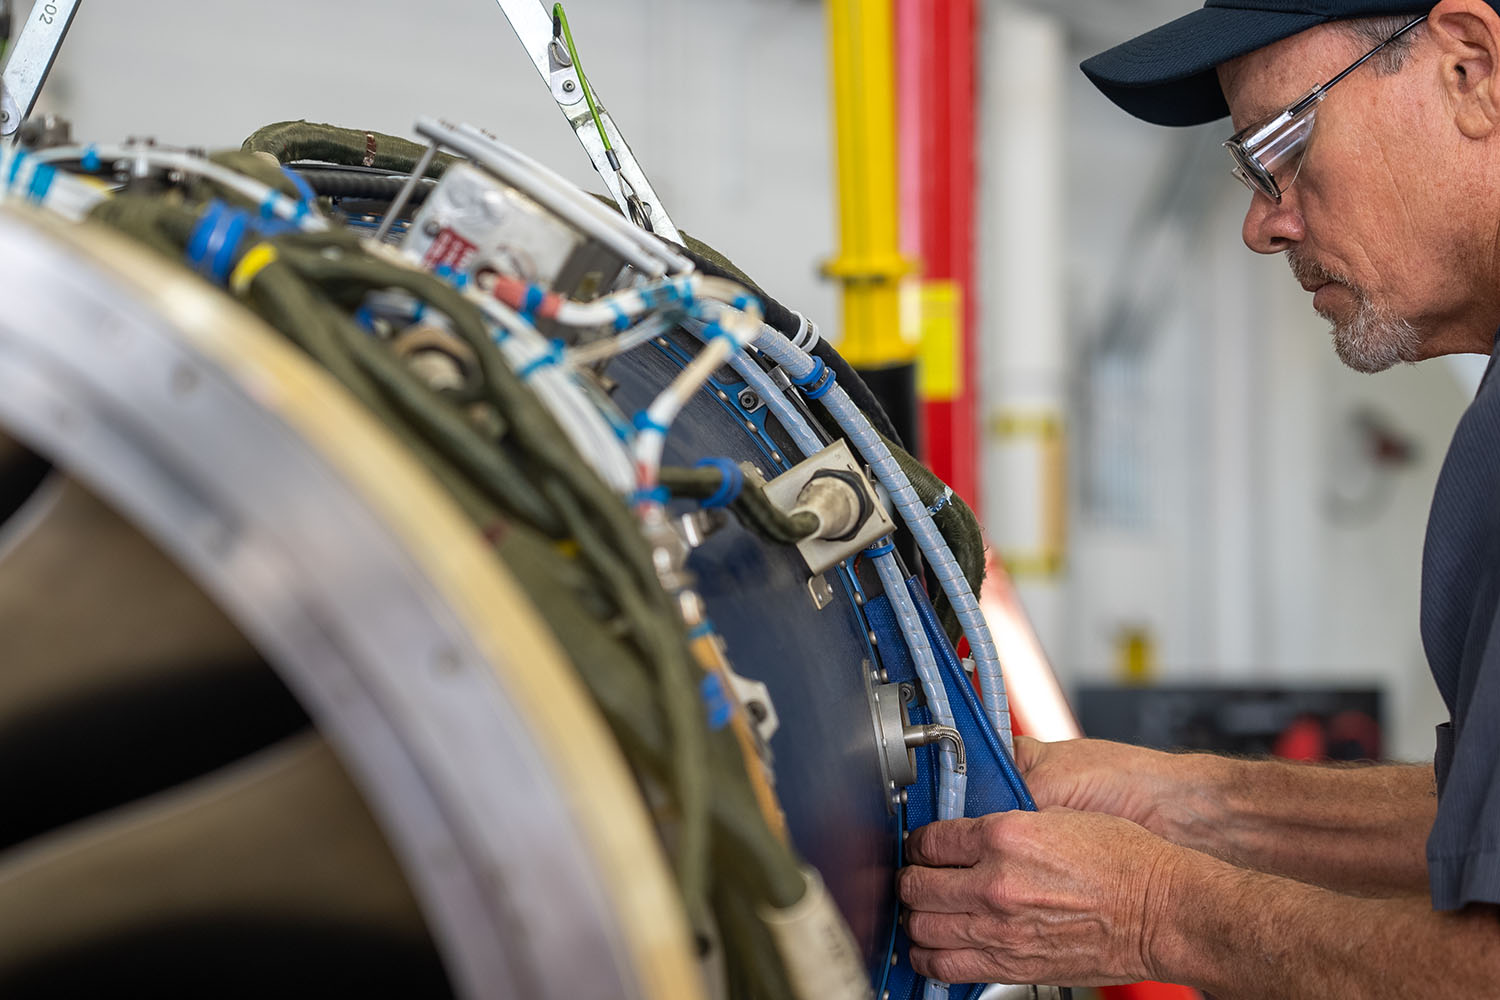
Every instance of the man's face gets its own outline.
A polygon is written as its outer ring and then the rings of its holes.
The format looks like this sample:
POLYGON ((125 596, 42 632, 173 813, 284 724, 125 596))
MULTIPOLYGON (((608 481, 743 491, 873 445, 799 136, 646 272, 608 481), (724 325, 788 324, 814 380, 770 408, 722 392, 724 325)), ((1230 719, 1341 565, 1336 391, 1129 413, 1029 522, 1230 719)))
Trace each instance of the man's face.
MULTIPOLYGON (((1446 111, 1429 40, 1419 31, 1403 70, 1382 75, 1371 61, 1331 89, 1319 108, 1300 173, 1279 204, 1255 194, 1243 226, 1245 244, 1260 253, 1286 252, 1295 277, 1314 296, 1313 307, 1334 325, 1335 347, 1344 362, 1359 371, 1380 371, 1396 363, 1463 351, 1489 352, 1500 310, 1495 309, 1494 245, 1475 253, 1472 212, 1465 211, 1462 158, 1469 154, 1446 111)), ((1321 26, 1226 64, 1218 71, 1236 130, 1274 114, 1345 68, 1371 47, 1337 27, 1321 26)))

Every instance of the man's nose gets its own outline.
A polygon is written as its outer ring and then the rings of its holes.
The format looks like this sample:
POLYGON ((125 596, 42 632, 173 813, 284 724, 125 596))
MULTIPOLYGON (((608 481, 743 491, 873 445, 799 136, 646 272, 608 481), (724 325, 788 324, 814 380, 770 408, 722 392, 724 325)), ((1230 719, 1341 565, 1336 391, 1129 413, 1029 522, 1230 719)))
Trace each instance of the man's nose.
POLYGON ((1280 204, 1261 193, 1254 194, 1243 224, 1242 238, 1248 248, 1260 254, 1275 254, 1283 252, 1302 242, 1305 236, 1305 225, 1293 189, 1284 193, 1280 204))

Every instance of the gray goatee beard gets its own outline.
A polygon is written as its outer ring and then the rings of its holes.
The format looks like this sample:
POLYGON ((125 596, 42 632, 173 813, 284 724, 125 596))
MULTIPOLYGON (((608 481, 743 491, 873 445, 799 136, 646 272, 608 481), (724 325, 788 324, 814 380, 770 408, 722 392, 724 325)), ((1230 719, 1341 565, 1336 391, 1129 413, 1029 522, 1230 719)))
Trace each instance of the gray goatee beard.
POLYGON ((1369 374, 1384 371, 1399 363, 1412 363, 1420 359, 1421 333, 1411 322, 1393 311, 1376 305, 1362 289, 1344 276, 1333 272, 1293 250, 1286 255, 1293 274, 1303 285, 1333 282, 1343 285, 1355 298, 1355 312, 1343 321, 1328 312, 1319 311, 1333 326, 1332 333, 1336 353, 1344 364, 1356 371, 1369 374))

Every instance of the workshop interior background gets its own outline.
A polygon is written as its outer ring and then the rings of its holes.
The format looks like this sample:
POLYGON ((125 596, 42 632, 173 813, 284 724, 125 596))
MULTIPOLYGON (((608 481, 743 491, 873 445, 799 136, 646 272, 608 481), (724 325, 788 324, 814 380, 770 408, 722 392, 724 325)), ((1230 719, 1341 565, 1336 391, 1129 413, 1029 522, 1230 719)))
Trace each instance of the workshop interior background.
MULTIPOLYGON (((1483 359, 1449 359, 1366 378, 1339 366, 1322 323, 1279 259, 1251 256, 1237 235, 1246 195, 1222 162, 1223 124, 1169 134, 1119 115, 1075 70, 1080 58, 1180 12, 1181 0, 986 2, 980 65, 980 330, 1006 368, 969 372, 981 385, 982 517, 996 547, 1025 549, 1051 501, 1009 471, 1014 464, 993 418, 1015 398, 1056 400, 1067 430, 1066 556, 1055 569, 1016 573, 1021 596, 1067 690, 1148 683, 1176 687, 1347 689, 1381 694, 1385 756, 1427 760, 1442 708, 1429 682, 1416 625, 1423 520, 1449 433, 1476 385, 1483 359)), ((187 0, 142 3, 88 3, 76 21, 38 108, 66 115, 78 136, 154 136, 164 143, 232 146, 265 122, 300 117, 408 134, 416 116, 434 112, 489 128, 589 189, 599 184, 493 3, 476 0, 265 1, 252 7, 187 0)), ((574 0, 568 5, 595 82, 680 225, 719 247, 777 296, 837 330, 837 291, 818 271, 835 249, 835 192, 824 6, 812 0, 574 0)))

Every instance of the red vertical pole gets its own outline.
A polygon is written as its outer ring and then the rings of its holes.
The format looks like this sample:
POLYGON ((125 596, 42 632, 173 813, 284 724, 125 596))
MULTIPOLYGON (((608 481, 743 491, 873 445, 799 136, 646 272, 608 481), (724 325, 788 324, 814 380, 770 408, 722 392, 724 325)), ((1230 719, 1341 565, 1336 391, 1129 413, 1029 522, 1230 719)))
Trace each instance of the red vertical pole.
POLYGON ((976 115, 977 0, 896 0, 903 237, 907 254, 924 261, 923 286, 934 294, 922 296, 929 307, 956 309, 951 319, 927 325, 924 335, 953 340, 924 353, 924 358, 938 357, 954 366, 949 378, 923 380, 921 457, 975 509, 980 509, 975 395, 972 374, 977 369, 976 318, 975 163, 976 115))
MULTIPOLYGON (((979 0, 895 0, 902 252, 923 262, 922 284, 945 302, 957 294, 956 324, 934 323, 940 335, 954 337, 936 356, 957 359, 956 378, 935 380, 940 389, 923 394, 920 456, 976 510, 980 509, 975 378, 979 369, 977 259, 977 58, 979 0)), ((1183 987, 1152 982, 1103 989, 1107 1000, 1197 1000, 1199 993, 1183 987)))

